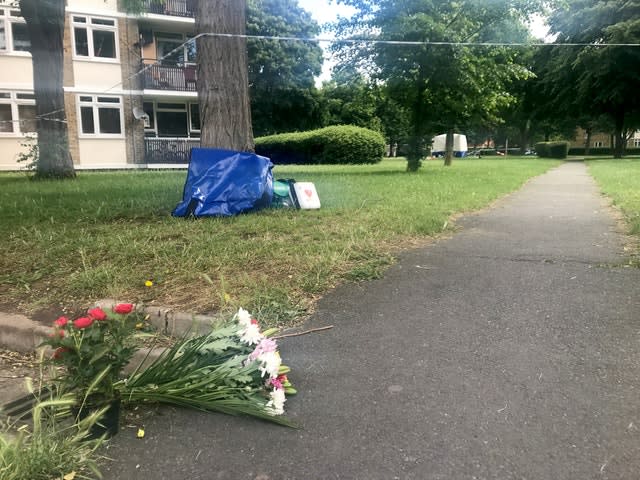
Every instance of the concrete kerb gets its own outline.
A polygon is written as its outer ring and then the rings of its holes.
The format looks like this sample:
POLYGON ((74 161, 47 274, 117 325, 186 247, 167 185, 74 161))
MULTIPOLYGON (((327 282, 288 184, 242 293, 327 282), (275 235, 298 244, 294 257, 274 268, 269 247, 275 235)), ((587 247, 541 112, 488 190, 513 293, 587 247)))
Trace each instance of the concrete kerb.
MULTIPOLYGON (((33 352, 36 348, 51 332, 51 328, 34 321, 24 315, 18 314, 9 314, 0 312, 0 348, 26 353, 33 352)), ((182 312, 176 312, 169 308, 161 307, 144 307, 142 310, 151 324, 162 334, 178 338, 190 335, 210 333, 215 317, 203 315, 195 315, 182 312)), ((104 309, 110 309, 120 302, 110 299, 103 299, 94 304, 104 309)))

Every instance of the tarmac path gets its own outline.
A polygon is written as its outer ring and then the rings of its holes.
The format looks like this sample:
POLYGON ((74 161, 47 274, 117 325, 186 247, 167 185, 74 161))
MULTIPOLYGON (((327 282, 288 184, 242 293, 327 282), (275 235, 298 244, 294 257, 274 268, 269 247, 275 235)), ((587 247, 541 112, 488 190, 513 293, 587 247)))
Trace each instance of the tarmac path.
POLYGON ((105 479, 228 480, 335 479, 550 479, 640 479, 640 269, 624 267, 623 237, 616 232, 616 222, 583 163, 567 163, 527 183, 521 190, 499 201, 493 208, 458 221, 463 228, 451 238, 405 253, 381 280, 342 286, 321 299, 316 313, 305 327, 337 326, 327 332, 280 341, 284 360, 294 369, 291 376, 300 393, 285 404, 290 417, 303 426, 298 431, 254 420, 166 408, 144 419, 145 439, 135 439, 135 429, 124 429, 110 444, 107 455, 115 460, 104 467, 105 479))

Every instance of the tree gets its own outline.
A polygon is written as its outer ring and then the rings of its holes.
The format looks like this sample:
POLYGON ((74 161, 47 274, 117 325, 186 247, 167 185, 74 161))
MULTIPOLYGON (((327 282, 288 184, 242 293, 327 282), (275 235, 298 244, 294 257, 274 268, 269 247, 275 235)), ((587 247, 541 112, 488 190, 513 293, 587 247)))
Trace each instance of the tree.
POLYGON ((582 46, 557 46, 550 53, 544 74, 548 102, 557 103, 565 115, 577 120, 586 116, 594 120, 603 115, 612 120, 615 140, 614 157, 620 158, 624 152, 628 130, 640 127, 640 98, 637 94, 640 84, 640 78, 637 73, 637 66, 640 62, 640 50, 634 47, 614 46, 609 44, 637 44, 640 39, 640 0, 617 2, 606 0, 572 0, 561 4, 550 16, 550 32, 557 35, 556 44, 571 43, 586 44, 582 46))
POLYGON ((517 52, 504 48, 472 47, 460 44, 473 41, 487 41, 489 33, 495 33, 494 25, 506 22, 518 22, 541 7, 541 2, 536 0, 464 0, 456 2, 436 2, 429 0, 341 0, 341 2, 356 7, 359 12, 350 20, 343 21, 338 28, 339 34, 357 36, 368 35, 380 40, 422 42, 424 45, 404 46, 381 44, 354 52, 348 58, 352 63, 354 55, 373 64, 372 73, 388 85, 390 95, 411 113, 411 130, 409 139, 408 170, 415 171, 420 167, 427 136, 444 130, 447 134, 447 154, 444 165, 450 165, 454 130, 464 128, 471 124, 498 122, 497 111, 512 101, 507 88, 512 79, 527 77, 529 72, 513 60, 517 52))
POLYGON ((21 14, 25 19, 31 46, 34 92, 36 102, 38 155, 36 173, 36 178, 72 178, 76 176, 68 146, 68 135, 64 102, 63 79, 63 47, 65 0, 20 0, 21 14))
MULTIPOLYGON (((264 135, 283 132, 316 128, 320 123, 320 98, 314 84, 314 78, 320 74, 323 53, 317 42, 285 41, 265 39, 249 39, 247 43, 250 91, 253 128, 256 135, 264 135)), ((251 35, 311 38, 319 34, 319 27, 307 11, 300 7, 297 0, 249 0, 247 14, 247 32, 251 35)))
POLYGON ((246 32, 246 0, 199 0, 196 6, 196 33, 214 32, 225 35, 240 35, 236 36, 202 36, 197 39, 198 61, 198 78, 197 87, 200 107, 201 123, 201 146, 250 152, 254 151, 254 143, 251 116, 248 75, 247 42, 243 36, 246 32))

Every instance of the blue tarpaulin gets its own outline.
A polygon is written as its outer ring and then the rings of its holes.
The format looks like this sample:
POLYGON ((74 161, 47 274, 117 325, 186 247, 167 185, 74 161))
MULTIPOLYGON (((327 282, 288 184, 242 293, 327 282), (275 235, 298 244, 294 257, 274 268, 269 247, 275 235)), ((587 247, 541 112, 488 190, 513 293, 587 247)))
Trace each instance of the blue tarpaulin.
POLYGON ((227 150, 203 148, 192 148, 187 177, 183 193, 183 199, 171 214, 178 217, 194 216, 230 216, 249 211, 270 206, 273 195, 273 180, 272 171, 273 165, 269 158, 249 153, 227 150))

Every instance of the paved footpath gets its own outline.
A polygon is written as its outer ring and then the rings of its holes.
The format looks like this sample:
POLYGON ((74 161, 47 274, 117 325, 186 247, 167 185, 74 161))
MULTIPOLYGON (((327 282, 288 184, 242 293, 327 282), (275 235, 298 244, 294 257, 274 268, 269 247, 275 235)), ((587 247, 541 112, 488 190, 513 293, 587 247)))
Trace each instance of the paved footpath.
POLYGON ((287 402, 288 414, 303 426, 296 431, 252 420, 165 408, 145 419, 146 438, 135 439, 135 429, 126 429, 114 439, 106 455, 114 459, 105 469, 105 479, 228 480, 333 479, 511 479, 548 480, 640 479, 640 269, 628 268, 615 223, 583 163, 567 163, 532 181, 487 211, 461 219, 461 231, 449 239, 406 253, 382 280, 340 287, 322 300, 308 327, 336 324, 332 331, 282 341, 282 352, 300 394, 287 402))

